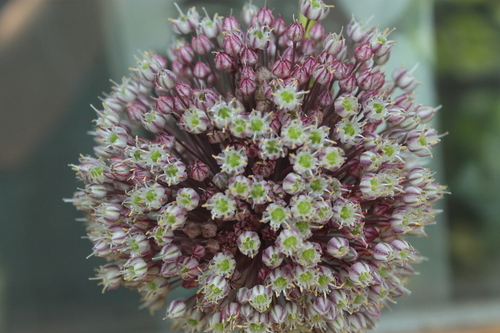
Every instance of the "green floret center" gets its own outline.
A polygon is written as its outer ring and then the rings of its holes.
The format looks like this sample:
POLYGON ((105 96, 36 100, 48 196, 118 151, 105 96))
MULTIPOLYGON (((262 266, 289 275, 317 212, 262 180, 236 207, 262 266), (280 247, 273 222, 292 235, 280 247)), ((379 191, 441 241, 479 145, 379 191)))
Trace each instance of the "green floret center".
POLYGON ((351 100, 345 99, 342 103, 341 105, 347 110, 349 111, 353 109, 353 105, 352 104, 350 101, 351 100))
POLYGON ((245 193, 246 189, 247 191, 248 185, 246 183, 242 182, 237 182, 234 184, 234 188, 236 192, 236 193, 240 194, 245 193))
POLYGON ((261 184, 254 184, 251 193, 252 193, 252 197, 257 198, 259 198, 263 196, 265 192, 265 189, 263 185, 261 184))
POLYGON ((174 165, 169 165, 166 169, 166 174, 170 177, 174 177, 176 176, 178 172, 178 168, 174 165))
POLYGON ((310 261, 310 260, 314 259, 315 255, 315 250, 313 249, 308 249, 304 251, 303 250, 302 256, 306 261, 310 261))
POLYGON ((264 124, 262 120, 258 119, 253 119, 251 122, 251 126, 252 130, 258 132, 262 130, 264 124))
POLYGON ((322 190, 322 186, 321 181, 320 179, 316 179, 312 181, 311 180, 310 187, 313 191, 314 192, 318 192, 322 190))
POLYGON ((115 133, 113 133, 113 134, 109 136, 109 140, 111 143, 115 143, 118 140, 119 136, 115 133))
POLYGON ((284 102, 285 101, 287 103, 291 103, 294 99, 294 94, 288 91, 285 91, 281 92, 280 96, 284 102))
POLYGON ((241 157, 236 153, 231 153, 227 158, 226 162, 229 166, 234 167, 238 167, 241 163, 241 157))
POLYGON ((383 109, 383 105, 378 103, 374 104, 373 107, 374 111, 378 114, 382 113, 383 109))
POLYGON ((277 141, 268 141, 266 145, 266 149, 269 154, 277 154, 279 151, 279 142, 277 141))
POLYGON ((287 279, 283 277, 280 277, 276 279, 274 283, 276 286, 281 288, 285 287, 288 283, 287 279))
POLYGON ((311 132, 309 138, 312 144, 320 144, 321 142, 322 136, 317 132, 311 132))
POLYGON ((230 263, 227 259, 222 261, 216 266, 222 271, 228 271, 230 267, 230 263))
POLYGON ((228 108, 221 108, 218 112, 218 116, 223 119, 229 118, 231 115, 231 110, 228 108))
POLYGON ((300 275, 300 280, 306 282, 307 282, 312 280, 313 276, 311 272, 305 272, 300 275))
POLYGON ((228 211, 229 207, 229 202, 225 199, 222 198, 217 200, 215 205, 218 211, 223 212, 224 212, 228 211))
POLYGON ((153 190, 151 190, 146 193, 146 200, 150 202, 156 200, 156 198, 157 196, 155 191, 153 190))
POLYGON ((293 236, 288 238, 282 243, 287 247, 290 248, 296 246, 298 242, 297 238, 293 236))
POLYGON ((299 128, 295 127, 292 127, 288 129, 288 135, 289 135, 291 139, 299 139, 302 134, 302 132, 299 128))
POLYGON ((307 222, 303 222, 304 221, 300 222, 297 222, 295 225, 300 232, 304 232, 308 230, 309 228, 309 224, 307 222))
POLYGON ((154 150, 151 154, 151 160, 156 163, 161 157, 161 153, 157 150, 154 150))
POLYGON ((355 130, 353 125, 351 124, 345 124, 343 128, 346 135, 351 136, 355 135, 355 130))
POLYGON ((286 217, 286 215, 283 209, 281 208, 277 208, 279 209, 276 209, 270 214, 273 221, 281 221, 285 219, 286 217))
POLYGON ((384 153, 388 156, 390 157, 391 156, 394 154, 395 150, 393 147, 388 145, 384 149, 384 153))
POLYGON ((351 213, 350 209, 346 206, 343 206, 341 210, 340 215, 342 219, 347 219, 351 218, 351 213))
POLYGON ((307 214, 311 211, 312 207, 311 203, 306 201, 301 201, 297 206, 298 211, 303 215, 307 214))
POLYGON ((308 155, 301 155, 299 159, 299 163, 302 167, 307 168, 311 168, 312 166, 312 156, 308 155))
POLYGON ((101 176, 103 173, 103 169, 100 167, 95 167, 97 168, 93 168, 91 172, 92 177, 96 178, 97 177, 101 176))

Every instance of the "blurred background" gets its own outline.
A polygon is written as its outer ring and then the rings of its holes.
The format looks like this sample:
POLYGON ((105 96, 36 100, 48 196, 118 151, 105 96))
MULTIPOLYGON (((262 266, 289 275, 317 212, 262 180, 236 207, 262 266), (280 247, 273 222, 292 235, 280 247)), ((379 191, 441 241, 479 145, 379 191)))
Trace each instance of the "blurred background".
MULTIPOLYGON (((84 226, 74 220, 80 216, 72 206, 61 199, 71 197, 78 184, 68 164, 77 162, 79 154, 92 154, 92 139, 88 134, 95 116, 90 104, 100 105, 98 97, 110 89, 109 78, 119 82, 133 64, 133 55, 151 48, 164 55, 173 37, 166 18, 178 16, 171 0, 0 0, 0 332, 14 333, 77 332, 111 333, 118 332, 169 332, 161 311, 152 316, 145 310, 138 310, 139 294, 120 288, 102 295, 100 287, 88 279, 104 260, 97 258, 84 259, 91 253, 91 244, 83 238, 84 226)), ((390 38, 398 41, 387 68, 388 72, 404 63, 409 69, 419 62, 415 74, 423 84, 417 90, 416 103, 444 106, 438 113, 436 125, 441 132, 449 133, 435 150, 431 163, 440 182, 448 185, 452 194, 440 203, 443 210, 437 225, 427 228, 430 237, 411 241, 429 260, 415 267, 422 273, 413 278, 409 286, 413 294, 401 300, 383 315, 378 332, 500 332, 500 163, 500 0, 324 0, 336 6, 325 25, 336 32, 354 16, 381 27, 396 28, 390 38)), ((237 15, 244 1, 228 0, 208 1, 176 0, 184 10, 192 6, 205 7, 209 13, 229 14, 232 7, 237 15)), ((294 1, 267 0, 267 5, 290 21, 293 14, 298 13, 298 4, 294 1)), ((254 4, 262 6, 265 0, 253 0, 254 4)))

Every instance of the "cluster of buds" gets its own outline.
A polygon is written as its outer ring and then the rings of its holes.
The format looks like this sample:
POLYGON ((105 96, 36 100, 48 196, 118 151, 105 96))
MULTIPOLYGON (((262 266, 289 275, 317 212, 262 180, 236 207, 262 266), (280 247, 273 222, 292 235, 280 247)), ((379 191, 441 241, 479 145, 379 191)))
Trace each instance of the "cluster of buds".
POLYGON ((435 222, 433 204, 446 190, 434 180, 432 171, 418 165, 418 157, 430 156, 430 148, 440 140, 436 131, 428 124, 437 108, 415 104, 412 92, 417 83, 411 72, 400 68, 388 80, 381 68, 387 61, 394 42, 387 39, 388 31, 379 31, 352 20, 342 34, 326 33, 320 21, 331 9, 320 0, 301 0, 300 9, 306 20, 287 25, 282 17, 275 17, 270 9, 247 5, 243 11, 243 25, 233 16, 202 16, 193 8, 171 20, 174 31, 184 36, 169 49, 169 60, 150 52, 144 53, 130 76, 105 96, 95 124, 96 157, 82 156, 74 169, 85 187, 68 200, 87 214, 87 230, 94 256, 106 258, 109 262, 97 270, 97 277, 106 290, 123 286, 140 291, 144 306, 155 311, 167 305, 166 316, 186 332, 363 332, 372 328, 386 303, 407 293, 406 278, 414 273, 411 265, 422 258, 406 239, 406 235, 424 236, 424 227, 435 222), (168 292, 179 287, 196 290, 190 297, 165 304, 168 292))

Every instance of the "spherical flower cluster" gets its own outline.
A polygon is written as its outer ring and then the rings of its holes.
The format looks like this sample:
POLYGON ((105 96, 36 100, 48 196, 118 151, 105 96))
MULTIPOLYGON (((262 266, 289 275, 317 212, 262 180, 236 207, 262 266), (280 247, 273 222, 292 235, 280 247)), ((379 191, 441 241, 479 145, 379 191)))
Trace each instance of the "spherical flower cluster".
POLYGON ((445 188, 434 181, 433 172, 418 165, 417 158, 431 155, 430 148, 440 141, 436 130, 427 124, 438 109, 414 103, 412 91, 418 83, 407 69, 397 69, 389 80, 382 70, 394 43, 386 38, 389 32, 363 26, 353 19, 342 34, 326 33, 320 22, 331 9, 320 0, 302 0, 299 9, 308 21, 287 23, 267 8, 244 7, 242 24, 234 17, 202 16, 193 8, 171 20, 174 32, 185 36, 170 47, 169 60, 150 52, 143 53, 132 73, 103 98, 103 108, 97 111, 95 157, 83 156, 74 168, 85 187, 68 200, 87 214, 88 237, 93 243, 92 255, 108 259, 108 263, 97 270, 97 277, 106 290, 123 286, 140 291, 145 307, 156 311, 164 306, 168 291, 180 287, 197 291, 190 297, 167 304, 166 316, 187 332, 363 332, 371 328, 386 303, 408 292, 404 285, 420 256, 406 239, 406 235, 424 235, 424 226, 434 223, 433 203, 444 195, 445 188))

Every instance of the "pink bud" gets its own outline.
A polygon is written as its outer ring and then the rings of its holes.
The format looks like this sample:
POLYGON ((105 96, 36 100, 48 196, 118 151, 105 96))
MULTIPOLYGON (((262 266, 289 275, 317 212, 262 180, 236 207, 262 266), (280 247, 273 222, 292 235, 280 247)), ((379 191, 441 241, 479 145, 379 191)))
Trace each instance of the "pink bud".
POLYGON ((328 66, 322 65, 320 65, 315 69, 313 73, 313 77, 316 81, 317 82, 324 85, 328 85, 332 80, 333 78, 333 74, 331 70, 328 66))
POLYGON ((282 58, 275 61, 272 68, 272 73, 276 76, 283 79, 289 76, 291 67, 291 62, 285 59, 282 58))
POLYGON ((256 83, 255 81, 248 78, 245 78, 241 79, 239 84, 239 88, 242 93, 243 94, 248 96, 254 93, 256 89, 256 83))
POLYGON ((273 34, 277 36, 281 36, 285 31, 286 29, 286 25, 284 20, 281 16, 277 18, 276 18, 273 23, 272 25, 273 31, 272 29, 273 34))
POLYGON ((240 59, 243 65, 248 66, 254 66, 258 61, 258 53, 254 49, 247 47, 243 47, 241 51, 240 52, 240 59))
POLYGON ((195 52, 200 55, 206 55, 212 50, 213 46, 212 42, 210 40, 205 34, 202 34, 197 37, 192 36, 191 45, 192 47, 195 52))
POLYGON ((175 54, 177 59, 181 64, 186 65, 191 63, 194 59, 195 53, 192 47, 188 44, 184 44, 181 46, 176 48, 175 50, 175 54))
POLYGON ((230 32, 234 31, 238 29, 239 29, 240 25, 237 19, 233 16, 226 16, 223 21, 222 26, 223 31, 230 32))
POLYGON ((199 79, 203 79, 207 78, 210 73, 211 75, 211 68, 205 62, 199 61, 198 61, 194 67, 193 71, 194 77, 198 78, 199 79))
POLYGON ((164 114, 170 114, 175 110, 175 106, 174 99, 169 96, 163 95, 156 99, 156 109, 160 112, 164 114))
POLYGON ((189 165, 187 169, 188 171, 188 175, 189 177, 198 181, 201 182, 206 179, 209 175, 210 170, 209 166, 202 162, 198 160, 193 163, 193 164, 189 165))
POLYGON ((367 42, 367 43, 362 44, 357 46, 354 51, 354 56, 357 61, 361 62, 365 62, 369 60, 373 56, 373 52, 371 46, 371 44, 367 42))
POLYGON ((236 68, 236 66, 235 59, 225 52, 216 52, 214 55, 214 59, 215 67, 219 70, 226 72, 234 72, 236 68))
POLYGON ((260 9, 256 16, 257 24, 257 25, 262 26, 269 26, 269 27, 273 24, 274 20, 274 16, 271 10, 266 6, 266 7, 260 9))
POLYGON ((176 85, 177 79, 176 75, 171 71, 166 69, 163 69, 156 75, 155 80, 155 86, 158 92, 162 93, 166 93, 176 85))
POLYGON ((353 92, 356 87, 357 89, 357 85, 356 78, 352 75, 350 75, 344 78, 339 81, 339 85, 342 91, 342 92, 346 92, 348 93, 353 92))
POLYGON ((320 23, 316 23, 310 28, 309 33, 310 38, 315 42, 319 42, 324 38, 325 34, 325 30, 322 24, 320 23))
POLYGON ((293 42, 300 42, 304 39, 305 31, 304 27, 303 26, 299 21, 296 21, 291 24, 288 27, 285 32, 288 38, 293 42))
POLYGON ((239 33, 235 32, 231 33, 227 33, 224 37, 223 42, 224 51, 228 54, 232 56, 237 56, 241 50, 243 46, 243 42, 241 37, 239 33))
POLYGON ((127 104, 126 112, 129 119, 133 121, 138 122, 141 120, 143 114, 147 112, 148 111, 148 107, 143 103, 138 100, 134 101, 128 105, 127 104))

